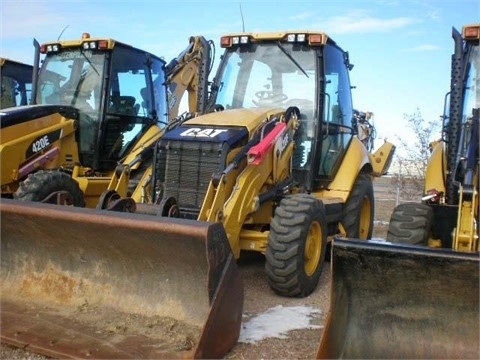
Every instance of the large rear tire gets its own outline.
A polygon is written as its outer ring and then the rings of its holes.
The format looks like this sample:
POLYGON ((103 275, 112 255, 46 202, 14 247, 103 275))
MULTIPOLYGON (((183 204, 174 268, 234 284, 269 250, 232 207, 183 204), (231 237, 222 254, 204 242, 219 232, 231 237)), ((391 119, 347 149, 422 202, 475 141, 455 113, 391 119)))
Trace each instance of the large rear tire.
POLYGON ((342 222, 342 224, 346 232, 346 236, 350 238, 355 238, 365 240, 372 238, 374 217, 374 195, 372 181, 368 174, 360 174, 356 180, 345 206, 342 222))
POLYGON ((85 207, 85 202, 83 193, 78 184, 71 176, 63 172, 56 170, 40 170, 37 172, 29 174, 25 181, 21 182, 19 187, 13 196, 14 199, 22 201, 26 201, 41 202, 50 195, 55 192, 61 191, 65 191, 69 193, 73 200, 73 205, 77 207, 85 207))
POLYGON ((267 280, 271 288, 279 295, 290 297, 306 297, 317 287, 325 257, 327 228, 324 205, 320 200, 309 194, 295 194, 283 198, 277 207, 271 223, 266 255, 266 267, 267 280))
POLYGON ((428 239, 431 229, 433 218, 433 210, 429 205, 421 203, 404 203, 395 207, 391 216, 387 236, 387 240, 391 242, 415 245, 427 245, 428 239))

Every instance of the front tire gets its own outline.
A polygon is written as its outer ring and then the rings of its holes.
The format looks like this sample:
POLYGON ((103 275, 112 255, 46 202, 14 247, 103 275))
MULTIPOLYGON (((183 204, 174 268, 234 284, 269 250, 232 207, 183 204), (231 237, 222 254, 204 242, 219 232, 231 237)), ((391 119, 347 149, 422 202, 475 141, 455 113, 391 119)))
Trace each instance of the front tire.
POLYGON ((325 211, 323 203, 318 199, 308 194, 295 194, 283 198, 276 209, 271 223, 266 255, 266 263, 265 268, 269 285, 279 295, 290 297, 306 297, 317 287, 325 257, 327 228, 325 211))
POLYGON ((29 174, 25 181, 21 182, 19 187, 13 196, 14 199, 22 201, 26 201, 41 202, 53 193, 60 191, 67 191, 72 197, 74 206, 79 207, 85 207, 85 202, 83 194, 77 182, 69 175, 63 172, 56 170, 41 170, 37 172, 29 174))
POLYGON ((391 216, 387 236, 387 241, 398 243, 413 245, 427 245, 433 219, 433 210, 429 205, 421 203, 404 203, 395 207, 391 216))
POLYGON ((342 224, 346 232, 346 236, 350 238, 355 238, 365 240, 372 238, 374 217, 374 196, 372 180, 368 174, 360 174, 356 180, 349 197, 347 200, 343 217, 342 224))

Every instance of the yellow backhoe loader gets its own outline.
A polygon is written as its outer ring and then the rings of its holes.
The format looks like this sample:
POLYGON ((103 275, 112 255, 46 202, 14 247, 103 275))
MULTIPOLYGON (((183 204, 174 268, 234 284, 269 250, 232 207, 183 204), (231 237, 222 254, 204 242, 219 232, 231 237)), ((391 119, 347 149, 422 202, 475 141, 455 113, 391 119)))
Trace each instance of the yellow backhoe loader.
POLYGON ((442 139, 432 144, 432 151, 426 171, 424 195, 421 202, 400 204, 392 212, 386 242, 362 242, 346 239, 334 239, 332 249, 332 291, 330 312, 316 358, 439 358, 480 359, 480 330, 479 291, 480 256, 478 240, 479 205, 478 201, 479 172, 480 48, 480 24, 464 25, 461 33, 454 28, 452 34, 455 45, 451 70, 451 87, 446 99, 442 139))
POLYGON ((167 108, 167 96, 180 100, 184 93, 188 92, 190 111, 202 111, 206 100, 208 74, 211 64, 209 44, 201 37, 192 37, 186 50, 168 65, 160 58, 141 50, 108 38, 92 38, 85 33, 81 39, 52 42, 37 46, 36 69, 39 68, 39 52, 46 54, 41 68, 35 72, 33 91, 34 105, 17 109, 10 109, 2 113, 0 154, 2 196, 21 200, 68 203, 78 206, 98 207, 116 210, 133 210, 131 201, 117 201, 117 192, 127 199, 130 180, 135 184, 144 174, 151 164, 152 148, 168 121, 178 115, 178 108, 171 103, 167 108))
MULTIPOLYGON (((156 146, 151 191, 154 206, 147 209, 161 216, 177 217, 199 222, 222 222, 235 257, 239 258, 242 251, 256 251, 266 255, 266 271, 269 284, 276 293, 286 296, 301 297, 309 295, 316 287, 321 271, 329 237, 341 233, 364 239, 371 238, 374 207, 372 178, 387 172, 394 149, 392 144, 386 143, 372 155, 355 134, 349 76, 350 64, 348 54, 323 32, 229 33, 220 39, 225 52, 212 83, 205 115, 188 116, 168 128, 156 146)), ((138 203, 139 212, 147 208, 138 203)))
POLYGON ((29 98, 31 90, 33 74, 33 66, 6 58, 0 58, 0 84, 1 88, 0 93, 0 109, 18 106, 26 105, 30 103, 30 99, 29 98))

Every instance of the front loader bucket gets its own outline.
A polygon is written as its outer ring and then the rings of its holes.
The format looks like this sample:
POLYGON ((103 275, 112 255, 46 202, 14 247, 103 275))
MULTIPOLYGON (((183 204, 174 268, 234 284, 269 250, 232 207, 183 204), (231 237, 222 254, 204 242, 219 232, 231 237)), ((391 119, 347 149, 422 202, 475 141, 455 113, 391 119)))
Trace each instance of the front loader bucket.
POLYGON ((479 341, 479 254, 454 252, 450 250, 398 245, 355 240, 335 239, 332 246, 332 274, 331 307, 317 353, 317 358, 339 358, 454 359, 480 358, 479 341))
POLYGON ((148 215, 99 211, 90 209, 6 200, 0 202, 1 226, 1 341, 49 356, 64 358, 221 358, 238 342, 243 305, 243 288, 238 270, 223 228, 221 224, 162 218, 148 215))

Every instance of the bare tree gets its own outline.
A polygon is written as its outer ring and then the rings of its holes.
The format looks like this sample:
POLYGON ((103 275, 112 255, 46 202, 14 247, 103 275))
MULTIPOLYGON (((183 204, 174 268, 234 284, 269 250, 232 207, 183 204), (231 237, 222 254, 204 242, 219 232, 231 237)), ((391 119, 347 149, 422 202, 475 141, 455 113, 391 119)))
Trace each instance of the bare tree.
POLYGON ((417 196, 423 192, 424 180, 426 170, 431 151, 430 144, 439 133, 441 126, 441 121, 426 121, 423 117, 418 107, 413 114, 404 114, 404 118, 407 122, 408 127, 413 133, 413 139, 405 136, 401 136, 397 134, 397 146, 398 150, 394 158, 394 168, 398 169, 392 178, 392 183, 399 189, 403 196, 408 198, 417 196))

